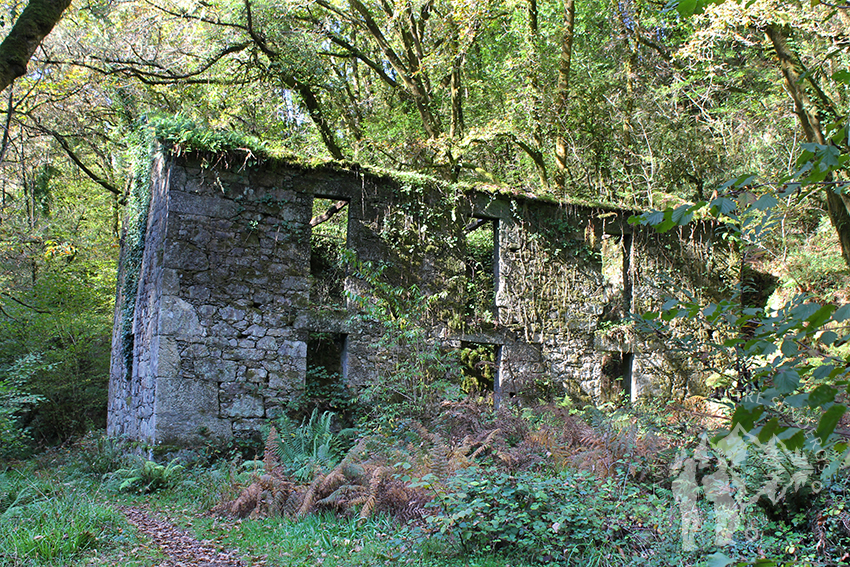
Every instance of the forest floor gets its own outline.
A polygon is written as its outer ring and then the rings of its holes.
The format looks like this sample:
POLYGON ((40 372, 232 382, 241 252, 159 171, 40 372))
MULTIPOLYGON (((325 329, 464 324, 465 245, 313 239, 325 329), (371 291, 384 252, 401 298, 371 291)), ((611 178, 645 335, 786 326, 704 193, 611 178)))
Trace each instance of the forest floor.
POLYGON ((246 562, 237 551, 226 549, 209 541, 201 541, 185 530, 179 529, 171 522, 160 518, 157 514, 132 506, 119 508, 132 525, 136 527, 140 535, 149 539, 168 557, 157 567, 182 567, 187 566, 210 567, 263 567, 266 563, 262 560, 246 562))

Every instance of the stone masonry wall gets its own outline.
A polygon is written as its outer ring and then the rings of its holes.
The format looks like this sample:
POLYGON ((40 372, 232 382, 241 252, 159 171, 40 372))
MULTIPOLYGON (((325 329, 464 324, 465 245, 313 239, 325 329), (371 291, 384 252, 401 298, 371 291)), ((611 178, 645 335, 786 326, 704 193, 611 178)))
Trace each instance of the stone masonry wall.
MULTIPOLYGON (((624 318, 638 296, 643 307, 658 306, 665 283, 656 274, 677 273, 680 283, 718 278, 710 269, 679 273, 674 258, 657 259, 665 243, 633 231, 627 222, 628 212, 595 207, 567 206, 416 181, 408 182, 326 167, 312 169, 275 160, 253 168, 205 168, 196 158, 159 155, 152 165, 151 200, 135 299, 130 302, 119 286, 110 387, 108 432, 156 443, 197 443, 209 438, 225 438, 257 430, 264 421, 282 413, 305 389, 308 336, 317 331, 345 336, 344 378, 352 386, 381 379, 380 327, 356 316, 355 304, 325 305, 311 299, 310 222, 314 197, 347 200, 347 246, 359 260, 386 264, 385 277, 399 287, 415 285, 427 293, 447 292, 434 319, 423 322, 447 349, 464 343, 491 344, 498 348, 497 398, 533 399, 542 388, 559 389, 596 401, 605 396, 618 372, 634 395, 651 391, 670 374, 687 386, 698 371, 624 328, 624 318), (494 320, 485 322, 467 316, 465 297, 464 234, 471 217, 496 225, 494 320)), ((369 284, 350 275, 344 282, 349 295, 369 296, 369 284)), ((687 249, 692 256, 713 247, 710 233, 687 249)))

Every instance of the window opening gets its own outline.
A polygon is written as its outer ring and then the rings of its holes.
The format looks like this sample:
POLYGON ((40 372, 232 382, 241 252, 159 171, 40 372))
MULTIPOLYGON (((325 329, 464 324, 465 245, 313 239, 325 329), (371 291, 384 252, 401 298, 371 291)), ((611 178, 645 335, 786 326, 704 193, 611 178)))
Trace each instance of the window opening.
POLYGON ((308 337, 307 346, 307 366, 304 410, 308 413, 317 408, 320 412, 332 411, 345 423, 351 423, 354 401, 347 385, 348 362, 347 358, 348 338, 346 334, 319 332, 311 332, 308 337))
POLYGON ((633 353, 623 353, 623 366, 622 385, 625 399, 632 403, 636 401, 636 390, 634 387, 633 373, 634 355, 633 353))
POLYGON ((465 228, 466 250, 465 262, 467 279, 466 302, 466 319, 475 326, 493 326, 497 321, 496 293, 498 289, 499 281, 498 219, 473 217, 465 228))
POLYGON ((632 370, 634 357, 633 353, 609 352, 602 357, 600 392, 602 400, 606 402, 634 401, 633 374, 632 370))
POLYGON ((632 244, 633 238, 632 234, 624 234, 621 238, 621 245, 623 256, 622 270, 623 274, 623 296, 625 308, 627 312, 632 312, 632 291, 631 266, 632 244))
POLYGON ((631 262, 632 234, 607 236, 602 242, 602 273, 609 298, 608 305, 608 312, 603 315, 603 319, 607 321, 620 321, 625 319, 632 306, 632 284, 630 274, 631 262))
POLYGON ((347 247, 348 221, 348 201, 323 198, 313 198, 310 243, 310 271, 313 281, 311 292, 311 302, 320 305, 344 305, 344 284, 346 273, 344 252, 347 247))

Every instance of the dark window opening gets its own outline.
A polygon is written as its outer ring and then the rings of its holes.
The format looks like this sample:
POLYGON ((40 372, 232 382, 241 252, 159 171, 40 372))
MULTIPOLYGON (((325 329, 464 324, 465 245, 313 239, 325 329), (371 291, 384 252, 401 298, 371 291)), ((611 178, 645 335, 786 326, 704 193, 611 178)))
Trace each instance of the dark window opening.
POLYGON ((636 391, 634 387, 633 373, 634 355, 633 353, 623 353, 623 367, 622 382, 625 399, 633 403, 636 399, 636 391))
POLYGON ((353 395, 347 384, 347 335, 338 333, 312 332, 308 335, 307 348, 307 366, 304 410, 308 416, 313 409, 317 409, 321 412, 332 410, 344 424, 349 425, 353 417, 354 403, 353 395))
POLYGON ((624 234, 621 238, 621 244, 623 252, 623 296, 625 308, 628 313, 632 311, 633 300, 632 295, 633 291, 631 275, 631 266, 632 244, 633 239, 632 234, 624 234))
POLYGON ((467 281, 465 315, 468 322, 477 327, 492 327, 497 321, 496 293, 499 285, 498 219, 472 218, 465 228, 466 250, 465 260, 467 281))
POLYGON ((472 395, 479 395, 486 396, 491 394, 495 395, 498 391, 499 379, 498 381, 499 346, 492 344, 485 344, 473 343, 463 341, 459 353, 461 365, 461 387, 465 393, 472 395))
POLYGON ((609 352, 604 354, 601 365, 600 393, 602 402, 633 402, 633 377, 632 370, 634 357, 632 353, 609 352))
POLYGON ((311 291, 311 303, 319 305, 344 305, 344 285, 346 273, 346 255, 348 227, 348 201, 322 198, 313 198, 310 243, 310 272, 313 279, 311 291))

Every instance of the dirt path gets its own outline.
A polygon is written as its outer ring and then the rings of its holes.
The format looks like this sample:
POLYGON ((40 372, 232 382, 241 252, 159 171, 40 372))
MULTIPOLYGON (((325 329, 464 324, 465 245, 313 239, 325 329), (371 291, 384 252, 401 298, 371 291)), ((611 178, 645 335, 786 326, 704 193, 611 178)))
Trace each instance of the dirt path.
POLYGON ((264 563, 248 563, 241 559, 237 551, 223 551, 211 544, 200 541, 185 531, 179 529, 169 522, 162 520, 151 514, 135 507, 122 507, 121 510, 132 524, 143 534, 151 538, 156 543, 169 558, 157 567, 247 567, 251 565, 255 567, 262 567, 264 563))

